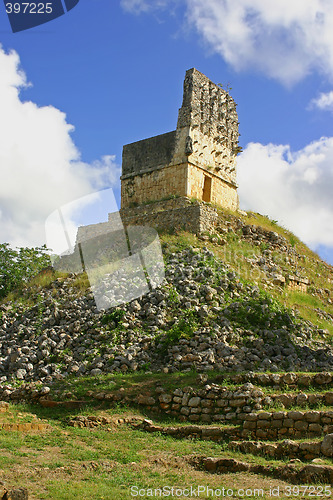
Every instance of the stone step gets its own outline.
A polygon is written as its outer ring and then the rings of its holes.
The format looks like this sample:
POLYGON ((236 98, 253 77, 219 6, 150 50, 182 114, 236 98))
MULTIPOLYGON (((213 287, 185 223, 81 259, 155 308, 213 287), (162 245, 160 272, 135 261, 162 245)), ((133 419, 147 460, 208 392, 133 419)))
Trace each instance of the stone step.
POLYGON ((88 416, 80 415, 75 417, 68 421, 68 425, 78 428, 94 428, 104 426, 116 426, 125 424, 133 426, 138 428, 146 422, 153 423, 145 418, 140 416, 121 416, 121 417, 113 415, 112 416, 104 415, 99 416, 93 415, 88 416))
POLYGON ((191 424, 187 425, 177 425, 171 426, 154 424, 151 420, 141 417, 136 416, 120 418, 112 416, 112 417, 103 416, 99 417, 95 416, 86 416, 80 415, 70 420, 68 425, 75 427, 86 427, 91 428, 103 426, 109 426, 123 424, 131 425, 133 428, 152 433, 159 433, 172 436, 176 438, 196 438, 206 440, 223 441, 240 437, 242 429, 236 426, 229 426, 195 425, 191 424))
POLYGON ((320 457, 329 458, 333 457, 333 433, 325 436, 323 440, 313 441, 305 441, 285 440, 281 442, 246 441, 233 441, 229 442, 228 447, 229 450, 238 451, 246 454, 259 455, 275 459, 287 458, 291 459, 312 460, 320 457))
POLYGON ((305 390, 310 387, 326 388, 333 387, 333 372, 301 373, 294 372, 280 373, 259 373, 251 372, 245 374, 227 375, 220 377, 224 381, 230 382, 237 385, 241 385, 245 383, 250 382, 255 385, 264 387, 268 386, 273 387, 279 387, 282 389, 285 387, 300 388, 301 390, 305 390))
POLYGON ((8 411, 9 405, 10 404, 4 401, 0 401, 0 413, 4 413, 8 411))
MULTIPOLYGON (((223 474, 246 472, 277 478, 288 482, 294 484, 306 485, 310 484, 333 485, 333 467, 328 465, 310 464, 300 467, 298 463, 292 464, 292 463, 282 466, 265 465, 248 463, 231 458, 216 458, 197 456, 195 457, 189 457, 189 463, 199 470, 204 470, 210 473, 223 474)), ((318 496, 323 496, 324 487, 318 485, 318 496)), ((329 495, 331 499, 332 488, 326 488, 326 499, 329 495)), ((303 494, 301 489, 296 495, 291 498, 297 498, 303 494)), ((276 495, 277 498, 284 493, 288 493, 288 489, 276 495)), ((287 495, 291 497, 293 490, 287 495)))
MULTIPOLYGON (((148 432, 159 432, 164 434, 182 438, 192 436, 202 439, 207 439, 212 438, 217 441, 243 438, 255 440, 278 440, 286 438, 301 439, 315 437, 333 433, 333 411, 308 411, 302 412, 298 411, 280 412, 264 412, 244 414, 239 415, 237 422, 228 422, 228 425, 207 425, 198 423, 194 424, 190 423, 170 426, 154 424, 151 420, 139 418, 135 417, 135 422, 128 418, 125 423, 134 424, 139 428, 148 432)), ((112 424, 112 417, 79 416, 71 420, 70 425, 74 425, 78 427, 95 427, 99 425, 105 425, 112 424)))
POLYGON ((243 429, 242 436, 247 438, 276 440, 291 437, 299 439, 309 438, 325 434, 329 434, 333 432, 333 410, 323 411, 308 410, 310 411, 280 411, 251 413, 244 415, 244 420, 242 424, 243 429))
POLYGON ((44 407, 46 408, 50 408, 59 407, 73 409, 77 408, 81 408, 87 405, 89 403, 86 401, 80 401, 76 400, 66 401, 55 401, 51 399, 47 398, 40 398, 39 400, 39 404, 44 407))
MULTIPOLYGON (((309 407, 326 406, 333 407, 333 391, 328 392, 318 393, 312 393, 302 392, 294 393, 268 394, 266 395, 272 399, 272 404, 280 403, 284 407, 288 409, 292 407, 309 407)), ((267 408, 271 406, 270 404, 267 404, 267 408)))
MULTIPOLYGON (((304 419, 315 420, 314 412, 303 413, 297 412, 285 413, 285 421, 281 419, 282 425, 281 429, 273 428, 262 428, 261 423, 265 420, 260 420, 260 416, 267 417, 267 413, 251 414, 248 416, 257 420, 249 420, 249 422, 255 422, 259 427, 252 430, 247 429, 244 421, 244 426, 240 425, 219 426, 196 424, 167 426, 154 424, 151 420, 146 419, 140 422, 136 427, 148 432, 156 432, 182 439, 183 438, 194 438, 219 442, 223 442, 236 439, 238 437, 248 439, 250 436, 257 441, 259 435, 265 433, 265 439, 276 439, 278 431, 282 432, 281 437, 291 436, 298 439, 304 439, 308 435, 311 437, 324 435, 327 430, 325 438, 333 435, 333 426, 317 424, 318 428, 310 427, 311 431, 298 431, 296 422, 304 422, 308 425, 312 425, 304 419), (282 427, 285 425, 290 425, 292 424, 297 427, 282 427), (304 420, 298 420, 301 416, 304 420), (291 417, 296 418, 293 421, 291 417)), ((311 458, 315 458, 321 454, 321 448, 319 451, 311 458)), ((276 420, 270 420, 271 426, 276 420)), ((301 447, 306 451, 306 446, 301 447)), ((282 416, 283 412, 276 416, 282 416)), ((315 412, 320 415, 321 412, 315 412)), ((330 456, 326 452, 326 456, 330 456)), ((316 449, 314 445, 313 450, 316 449)))
POLYGON ((333 391, 327 391, 320 393, 289 393, 265 394, 265 390, 259 389, 249 382, 236 388, 227 387, 215 384, 206 385, 202 387, 186 387, 170 390, 160 386, 147 389, 140 394, 129 392, 122 388, 114 391, 88 391, 87 396, 109 404, 120 402, 130 406, 138 406, 153 414, 164 414, 184 422, 203 423, 217 425, 226 424, 241 425, 245 419, 246 415, 266 408, 270 411, 276 411, 277 405, 287 410, 295 407, 304 410, 311 408, 315 409, 321 407, 329 411, 333 406, 333 391))
POLYGON ((29 432, 30 431, 45 431, 50 430, 52 429, 51 425, 43 423, 38 422, 24 423, 0 422, 0 430, 11 431, 29 432))
POLYGON ((241 427, 235 426, 191 425, 180 425, 170 426, 153 424, 150 420, 145 420, 138 428, 147 432, 156 432, 174 437, 179 439, 188 438, 193 438, 218 442, 222 442, 228 441, 231 439, 235 439, 235 436, 241 436, 242 431, 241 427))
POLYGON ((9 403, 0 400, 0 414, 3 414, 0 420, 0 430, 11 431, 20 431, 24 432, 35 431, 44 431, 49 430, 52 428, 49 424, 42 421, 34 417, 32 422, 20 422, 18 418, 11 413, 8 412, 9 407, 9 403))

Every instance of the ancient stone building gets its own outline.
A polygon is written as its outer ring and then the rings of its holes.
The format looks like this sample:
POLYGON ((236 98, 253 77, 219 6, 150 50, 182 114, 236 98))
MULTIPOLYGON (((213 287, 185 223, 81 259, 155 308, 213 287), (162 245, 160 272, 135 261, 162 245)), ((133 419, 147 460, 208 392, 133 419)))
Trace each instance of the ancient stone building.
POLYGON ((130 144, 124 146, 121 183, 121 210, 151 202, 165 199, 173 195, 183 197, 193 198, 235 210, 238 208, 238 202, 236 178, 236 157, 240 150, 238 143, 238 120, 235 103, 229 93, 209 80, 206 76, 195 69, 190 69, 185 74, 183 102, 178 115, 177 130, 130 144))
POLYGON ((121 185, 121 208, 119 212, 109 214, 108 222, 79 227, 77 241, 82 241, 102 235, 121 226, 142 225, 166 230, 183 229, 196 233, 214 230, 217 219, 217 211, 214 205, 237 210, 238 204, 236 177, 236 157, 241 149, 238 145, 238 121, 235 102, 228 92, 212 82, 204 75, 195 69, 189 69, 185 75, 183 102, 178 115, 177 130, 123 146, 123 155, 121 185))

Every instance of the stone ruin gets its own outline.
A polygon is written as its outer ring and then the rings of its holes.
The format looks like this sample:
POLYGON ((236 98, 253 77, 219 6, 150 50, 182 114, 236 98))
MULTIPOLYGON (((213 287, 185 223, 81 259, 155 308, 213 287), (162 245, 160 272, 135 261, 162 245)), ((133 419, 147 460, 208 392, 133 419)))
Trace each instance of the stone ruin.
POLYGON ((121 208, 119 213, 109 213, 108 222, 78 228, 77 243, 104 234, 112 227, 119 228, 120 218, 124 226, 134 225, 149 226, 159 229, 183 229, 197 234, 215 229, 217 218, 217 211, 214 205, 235 210, 239 207, 236 178, 236 156, 241 150, 238 144, 238 120, 235 102, 228 92, 212 82, 204 75, 193 68, 185 73, 183 103, 179 110, 177 127, 175 131, 125 145, 123 149, 121 187, 121 208))
POLYGON ((123 146, 123 152, 121 187, 121 205, 122 209, 164 199, 171 196, 194 198, 200 201, 209 202, 234 210, 238 208, 238 202, 236 176, 236 157, 241 149, 238 144, 238 120, 235 102, 228 92, 212 82, 204 75, 193 68, 186 72, 182 107, 179 109, 177 130, 123 146))

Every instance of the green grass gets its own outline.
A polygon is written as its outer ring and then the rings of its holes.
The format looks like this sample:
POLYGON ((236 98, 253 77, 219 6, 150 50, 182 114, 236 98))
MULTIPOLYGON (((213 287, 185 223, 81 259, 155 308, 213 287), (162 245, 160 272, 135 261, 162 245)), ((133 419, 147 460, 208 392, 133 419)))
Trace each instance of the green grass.
MULTIPOLYGON (((233 458, 251 463, 273 467, 284 466, 288 459, 274 460, 264 457, 227 450, 227 443, 217 443, 196 439, 177 439, 157 433, 148 433, 123 425, 111 430, 102 427, 93 429, 68 427, 64 424, 65 419, 50 413, 49 423, 54 427, 50 432, 28 434, 0 431, 0 445, 3 451, 0 460, 2 476, 10 486, 23 485, 29 489, 29 498, 67 500, 79 498, 86 499, 91 498, 106 499, 131 498, 130 489, 134 484, 144 489, 179 485, 183 487, 205 485, 216 488, 221 485, 221 477, 193 469, 183 457, 202 456, 233 458)), ((230 474, 223 476, 223 484, 235 490, 247 484, 250 486, 254 480, 257 486, 268 484, 285 484, 270 478, 266 480, 259 476, 230 474)), ((46 413, 46 409, 36 408, 36 413, 46 413)), ((31 406, 26 406, 26 411, 31 411, 31 406)), ((21 403, 20 412, 25 407, 21 403)))
MULTIPOLYGON (((281 288, 272 285, 268 287, 272 297, 281 303, 284 307, 296 310, 301 317, 324 330, 328 330, 328 341, 333 340, 333 322, 319 317, 315 309, 318 308, 329 314, 333 315, 333 305, 328 302, 328 296, 326 292, 321 296, 317 293, 319 289, 324 290, 329 289, 332 296, 333 268, 324 262, 292 233, 281 227, 267 217, 258 214, 250 213, 248 217, 243 216, 228 210, 218 208, 220 221, 233 221, 236 217, 242 219, 245 224, 252 224, 262 227, 267 230, 276 232, 285 238, 290 245, 301 257, 290 258, 280 251, 272 250, 273 261, 282 269, 284 275, 295 274, 295 266, 302 277, 306 277, 311 281, 307 293, 297 292, 285 287, 281 292, 281 288)), ((218 258, 229 265, 240 277, 244 283, 258 284, 262 289, 267 289, 266 274, 257 266, 253 266, 246 260, 255 257, 260 257, 262 253, 267 247, 253 245, 248 241, 240 239, 241 230, 239 233, 227 233, 222 237, 227 240, 227 245, 223 246, 206 241, 197 240, 194 235, 184 232, 179 232, 175 234, 161 233, 162 246, 167 253, 180 251, 190 245, 197 248, 207 247, 218 258)))
POLYGON ((311 295, 307 293, 303 293, 295 291, 290 291, 286 294, 285 299, 286 304, 298 311, 299 315, 305 319, 310 321, 314 324, 318 325, 322 329, 327 329, 329 333, 330 338, 333 339, 333 322, 328 321, 320 318, 315 310, 316 309, 320 309, 325 311, 333 315, 333 306, 325 304, 319 297, 311 295))

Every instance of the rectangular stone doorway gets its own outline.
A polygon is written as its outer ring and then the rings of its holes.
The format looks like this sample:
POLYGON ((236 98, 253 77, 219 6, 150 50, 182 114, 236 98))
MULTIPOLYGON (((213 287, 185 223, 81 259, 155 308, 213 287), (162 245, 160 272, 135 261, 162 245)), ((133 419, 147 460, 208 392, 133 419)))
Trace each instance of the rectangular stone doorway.
POLYGON ((210 202, 211 200, 211 177, 205 176, 204 177, 204 184, 203 191, 202 200, 206 202, 210 202))

